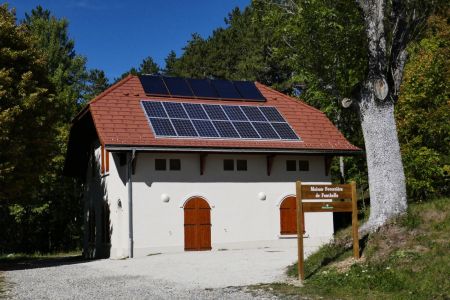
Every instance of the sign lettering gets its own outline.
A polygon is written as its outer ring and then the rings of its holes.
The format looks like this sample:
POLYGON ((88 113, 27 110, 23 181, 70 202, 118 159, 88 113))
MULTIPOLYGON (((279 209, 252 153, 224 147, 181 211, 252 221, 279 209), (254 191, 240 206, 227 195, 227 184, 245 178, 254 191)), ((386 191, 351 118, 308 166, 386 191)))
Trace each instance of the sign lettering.
POLYGON ((350 199, 352 196, 351 192, 351 188, 347 185, 302 185, 301 190, 302 188, 302 198, 305 199, 350 199))

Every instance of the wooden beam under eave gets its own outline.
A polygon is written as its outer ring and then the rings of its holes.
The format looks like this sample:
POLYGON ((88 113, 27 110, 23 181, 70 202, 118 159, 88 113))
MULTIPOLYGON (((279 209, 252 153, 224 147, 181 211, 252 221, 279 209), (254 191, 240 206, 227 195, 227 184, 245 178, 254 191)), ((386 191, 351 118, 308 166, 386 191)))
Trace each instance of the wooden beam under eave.
POLYGON ((330 173, 331 166, 333 158, 333 156, 326 156, 324 157, 325 167, 325 174, 327 177, 330 173))
POLYGON ((105 148, 103 144, 101 144, 100 147, 100 158, 101 170, 101 174, 102 176, 105 172, 105 148))
POLYGON ((204 174, 206 159, 207 154, 200 154, 200 175, 203 175, 204 174))
POLYGON ((110 155, 109 151, 105 149, 105 170, 107 174, 109 171, 109 155, 110 155))
POLYGON ((267 165, 267 175, 270 176, 271 174, 271 172, 275 155, 267 155, 266 159, 267 165))

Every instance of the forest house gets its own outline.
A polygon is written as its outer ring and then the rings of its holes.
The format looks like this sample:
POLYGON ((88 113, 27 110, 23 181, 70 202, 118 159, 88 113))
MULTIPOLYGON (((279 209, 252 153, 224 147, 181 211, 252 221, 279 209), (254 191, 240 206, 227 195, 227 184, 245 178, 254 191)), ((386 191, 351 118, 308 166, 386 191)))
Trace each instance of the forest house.
MULTIPOLYGON (((65 169, 67 175, 80 178, 84 183, 84 203, 85 217, 84 255, 90 257, 108 257, 115 258, 141 256, 154 252, 193 250, 207 250, 234 247, 250 247, 257 244, 296 243, 295 180, 317 184, 330 184, 330 165, 333 156, 357 154, 361 150, 350 144, 322 112, 300 101, 255 82, 180 78, 155 75, 134 76, 130 75, 97 96, 74 118, 70 134, 65 169)), ((332 212, 306 214, 306 245, 318 246, 328 241, 333 236, 333 221, 332 212)))

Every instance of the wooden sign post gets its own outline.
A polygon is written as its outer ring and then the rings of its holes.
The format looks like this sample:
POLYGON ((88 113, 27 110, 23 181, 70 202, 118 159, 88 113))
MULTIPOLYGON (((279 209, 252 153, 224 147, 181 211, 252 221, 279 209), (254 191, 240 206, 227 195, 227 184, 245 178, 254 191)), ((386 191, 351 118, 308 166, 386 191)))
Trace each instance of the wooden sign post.
POLYGON ((298 268, 299 280, 303 281, 305 279, 304 268, 304 253, 303 236, 304 230, 303 226, 304 222, 304 212, 352 212, 352 227, 353 249, 353 256, 358 259, 359 257, 359 247, 357 209, 357 200, 356 185, 354 181, 350 184, 328 185, 302 185, 301 181, 297 181, 296 186, 297 225, 298 245, 298 268), (303 202, 304 199, 313 200, 331 200, 331 202, 321 201, 303 202), (347 199, 351 199, 351 202, 345 200, 347 199))

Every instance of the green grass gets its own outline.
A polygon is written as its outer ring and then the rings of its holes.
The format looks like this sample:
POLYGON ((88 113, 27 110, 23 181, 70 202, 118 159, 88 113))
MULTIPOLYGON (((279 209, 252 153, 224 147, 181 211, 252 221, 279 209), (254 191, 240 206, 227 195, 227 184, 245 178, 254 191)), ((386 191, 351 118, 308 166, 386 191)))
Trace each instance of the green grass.
MULTIPOLYGON (((445 198, 424 203, 412 204, 406 216, 400 217, 391 222, 369 237, 361 259, 357 263, 351 258, 352 250, 348 245, 349 237, 349 228, 339 234, 334 243, 323 246, 320 250, 308 258, 305 263, 305 271, 306 279, 302 288, 287 284, 274 284, 258 286, 282 295, 301 295, 313 298, 338 299, 450 299, 450 198, 445 198)), ((297 265, 288 267, 288 275, 297 277, 297 265)))

